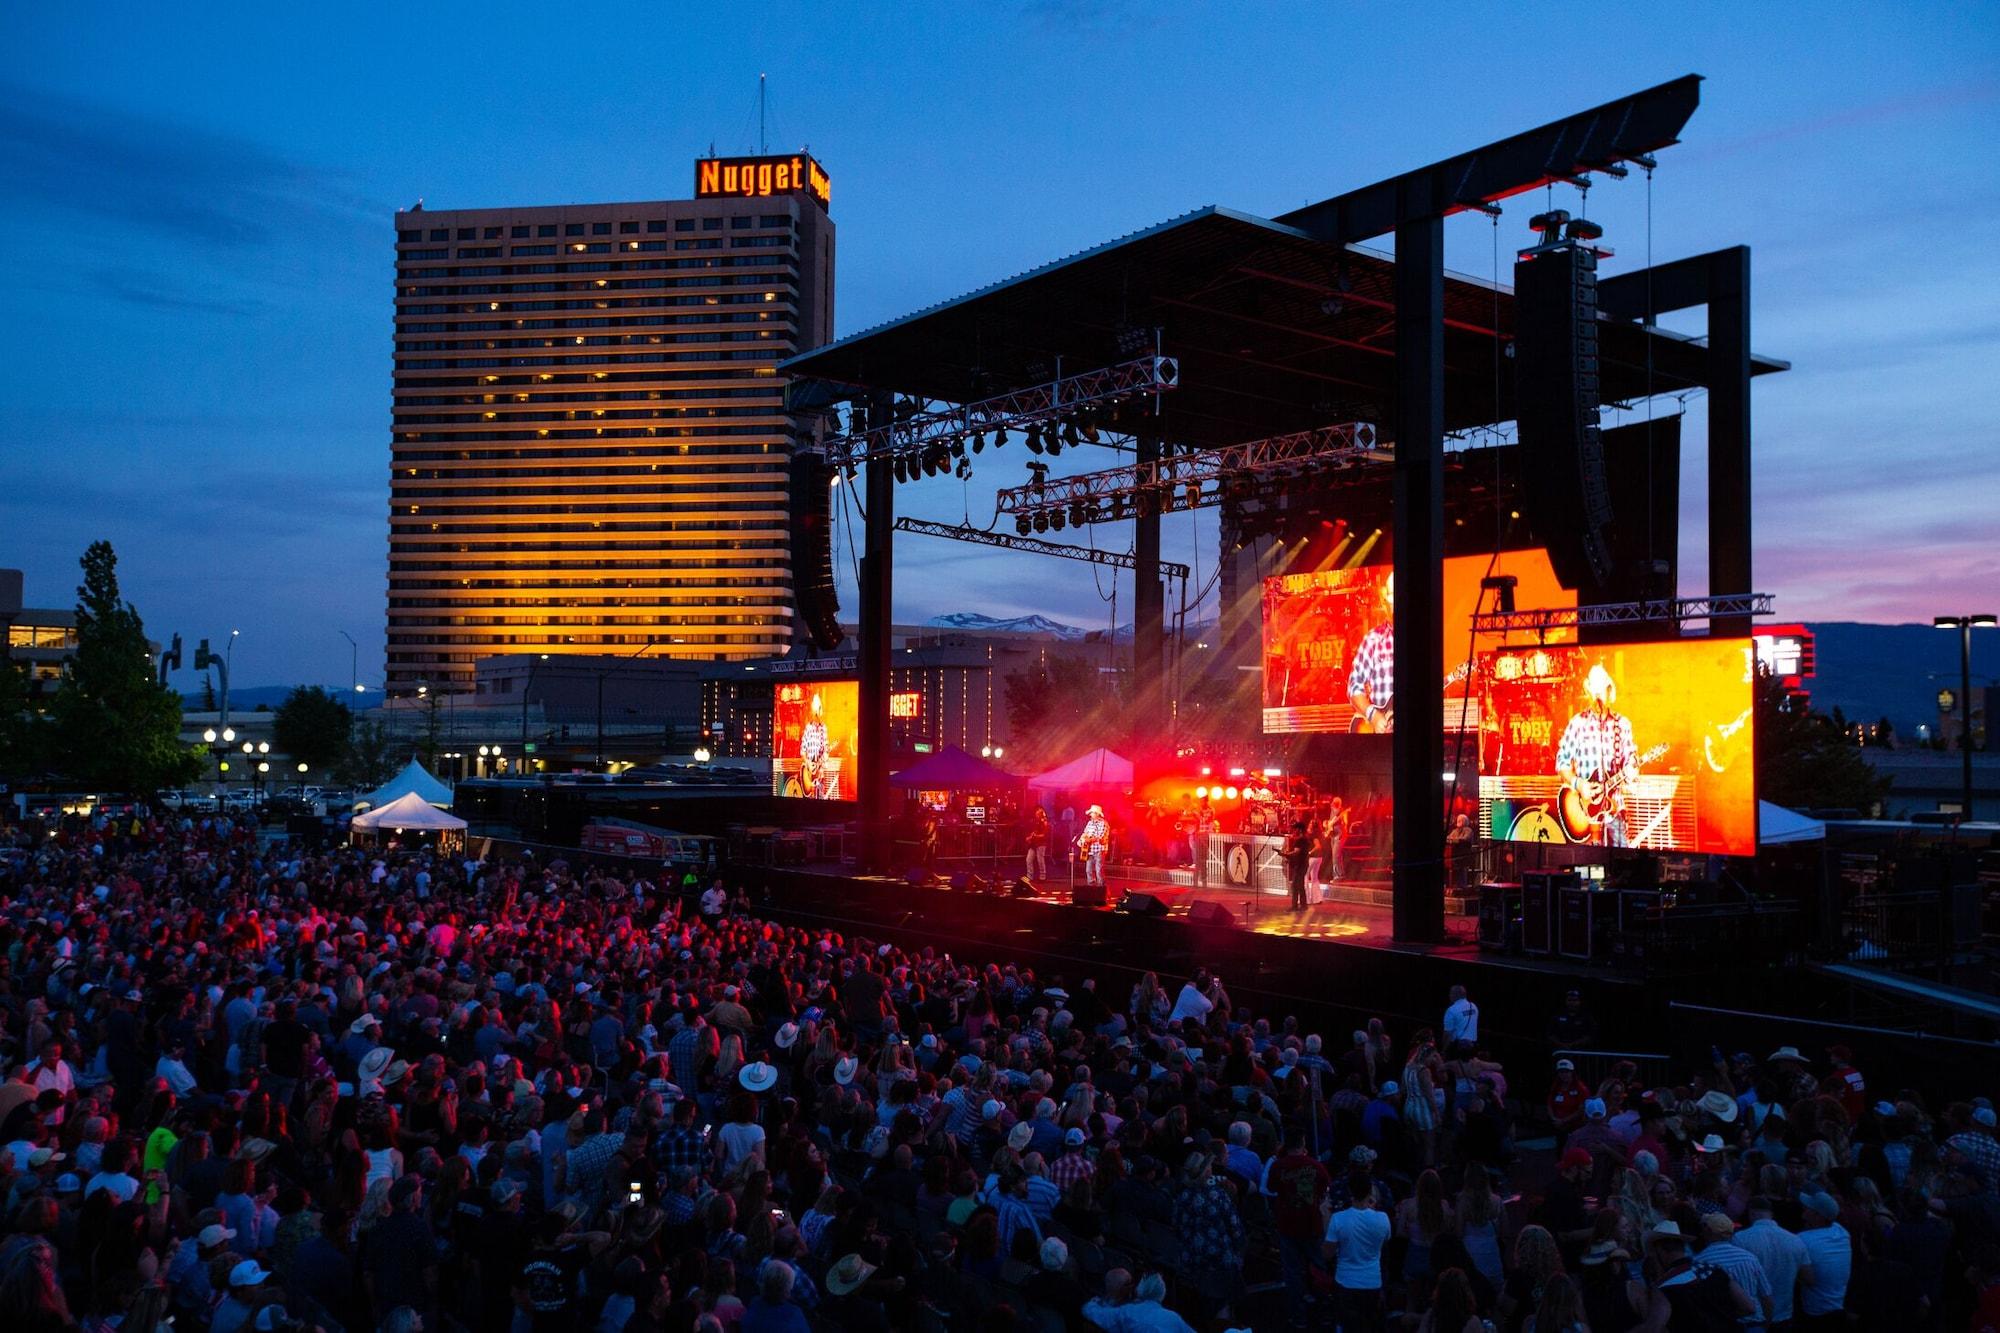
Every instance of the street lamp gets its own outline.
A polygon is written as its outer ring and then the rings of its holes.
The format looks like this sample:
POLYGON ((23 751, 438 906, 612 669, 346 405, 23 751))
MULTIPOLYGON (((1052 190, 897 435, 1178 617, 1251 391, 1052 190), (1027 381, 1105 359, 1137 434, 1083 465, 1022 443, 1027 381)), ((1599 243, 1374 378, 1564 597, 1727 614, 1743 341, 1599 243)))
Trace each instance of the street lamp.
POLYGON ((1934 617, 1934 627, 1949 630, 1959 630, 1961 637, 1961 688, 1959 700, 1960 740, 1962 755, 1962 802, 1960 822, 1971 822, 1973 795, 1972 733, 1970 717, 1970 656, 1971 630, 1976 627, 1994 627, 2000 624, 2000 618, 1993 614, 1970 614, 1966 615, 1934 617))
POLYGON ((712 752, 705 746, 697 746, 693 753, 693 758, 697 764, 707 764, 712 758, 712 752))

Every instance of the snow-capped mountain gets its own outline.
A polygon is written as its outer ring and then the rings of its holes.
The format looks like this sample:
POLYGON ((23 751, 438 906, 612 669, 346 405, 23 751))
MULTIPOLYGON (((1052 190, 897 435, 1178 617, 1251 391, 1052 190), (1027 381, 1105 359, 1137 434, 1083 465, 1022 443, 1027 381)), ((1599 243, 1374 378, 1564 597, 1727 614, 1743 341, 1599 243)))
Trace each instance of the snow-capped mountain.
POLYGON ((1018 633, 1046 633, 1066 641, 1082 640, 1089 631, 1035 614, 1009 618, 998 618, 975 612, 957 612, 935 616, 924 622, 927 627, 1018 633))

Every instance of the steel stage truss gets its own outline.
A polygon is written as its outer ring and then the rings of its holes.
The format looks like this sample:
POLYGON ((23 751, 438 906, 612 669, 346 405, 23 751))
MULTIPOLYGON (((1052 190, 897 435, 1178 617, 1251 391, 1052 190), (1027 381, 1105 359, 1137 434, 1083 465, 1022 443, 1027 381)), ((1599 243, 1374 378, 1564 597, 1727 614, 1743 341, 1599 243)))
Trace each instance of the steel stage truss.
POLYGON ((1545 633, 1552 630, 1594 626, 1644 623, 1682 623, 1693 620, 1735 619, 1773 614, 1773 593, 1748 593, 1676 599, 1662 599, 1509 612, 1486 612, 1473 616, 1472 629, 1480 634, 1545 633))
MULTIPOLYGON (((893 524, 897 531, 906 532, 1082 561, 1125 570, 1136 569, 1137 559, 1130 553, 1106 551, 1009 534, 903 516, 898 516, 893 524)), ((1185 581, 1191 577, 1191 567, 1177 562, 1159 561, 1158 567, 1160 574, 1185 581)))
POLYGON ((1062 515, 1069 523, 1092 523, 1119 520, 1145 508, 1158 514, 1219 505, 1231 480, 1326 469, 1342 470, 1391 461, 1392 453, 1377 443, 1375 429, 1367 423, 1348 423, 1132 465, 1055 479, 1045 478, 996 492, 997 510, 1020 521, 1062 515))
POLYGON ((1075 375, 1060 374, 1048 382, 970 403, 923 411, 885 423, 827 437, 821 444, 835 465, 848 467, 871 460, 917 457, 988 433, 1050 426, 1078 420, 1079 414, 1146 395, 1156 397, 1179 385, 1179 363, 1174 357, 1156 354, 1075 375))

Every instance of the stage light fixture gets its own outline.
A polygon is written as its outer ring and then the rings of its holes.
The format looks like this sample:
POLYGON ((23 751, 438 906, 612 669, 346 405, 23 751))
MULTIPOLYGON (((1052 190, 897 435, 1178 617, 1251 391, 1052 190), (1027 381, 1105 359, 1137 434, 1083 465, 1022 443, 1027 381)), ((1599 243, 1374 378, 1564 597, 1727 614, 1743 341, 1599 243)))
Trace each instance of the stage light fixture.
POLYGON ((896 483, 906 483, 909 479, 909 472, 906 459, 899 455, 892 460, 892 470, 896 483))
POLYGON ((997 429, 994 431, 993 446, 996 450, 1005 446, 1008 439, 1006 429, 997 429))
POLYGON ((966 454, 966 445, 963 438, 956 438, 951 441, 950 452, 954 458, 963 459, 966 454))
POLYGON ((1024 514, 1016 515, 1016 530, 1018 535, 1025 536, 1029 534, 1031 527, 1031 522, 1028 516, 1024 514))
POLYGON ((1209 789, 1205 786, 1199 786, 1194 789, 1194 797, 1198 800, 1207 800, 1209 793, 1209 789))
POLYGON ((1081 438, 1076 420, 1072 419, 1064 422, 1061 431, 1063 441, 1066 446, 1079 447, 1081 443, 1081 438))
POLYGON ((1052 427, 1044 431, 1044 448, 1049 456, 1057 456, 1062 452, 1063 444, 1057 431, 1052 427))
POLYGON ((1049 525, 1048 516, 1043 512, 1038 512, 1033 516, 1032 525, 1035 533, 1044 533, 1048 531, 1049 525))
POLYGON ((1026 441, 1028 449, 1037 456, 1046 452, 1041 433, 1040 425, 1030 425, 1026 431, 1026 441))
POLYGON ((1224 790, 1225 797, 1230 800, 1234 800, 1238 798, 1239 794, 1239 789, 1234 786, 1229 786, 1224 790))
POLYGON ((1051 528, 1056 531, 1062 531, 1066 525, 1066 520, 1062 511, 1058 510, 1049 515, 1049 523, 1051 528))
POLYGON ((972 438, 972 450, 975 454, 983 452, 985 445, 985 438, 983 434, 975 433, 972 438))
POLYGON ((970 460, 961 458, 954 473, 959 480, 968 480, 972 472, 970 460))

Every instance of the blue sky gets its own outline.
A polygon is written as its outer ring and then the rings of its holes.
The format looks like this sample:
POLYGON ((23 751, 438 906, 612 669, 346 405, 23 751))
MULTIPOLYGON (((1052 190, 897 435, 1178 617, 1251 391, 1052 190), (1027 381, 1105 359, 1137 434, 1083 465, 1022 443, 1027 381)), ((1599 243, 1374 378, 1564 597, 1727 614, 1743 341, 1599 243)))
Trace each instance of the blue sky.
MULTIPOLYGON (((1663 154, 1650 211, 1656 261, 1742 241, 1755 248, 1757 346, 1798 366, 1756 388, 1758 579, 1788 618, 1908 620, 2000 602, 2000 171, 2000 8, 1990 5, 1573 7, 1075 3, 827 6, 774 2, 759 6, 236 6, 7 6, 0 31, 0 562, 26 569, 31 602, 68 604, 81 548, 107 536, 152 633, 218 637, 239 626, 238 683, 347 682, 346 630, 362 643, 362 676, 378 678, 382 637, 394 210, 424 197, 433 207, 684 197, 698 153, 752 146, 758 72, 770 74, 772 147, 810 146, 831 171, 840 248, 837 324, 843 334, 1206 203, 1275 213, 1689 71, 1710 78, 1684 144, 1663 154)), ((1089 626, 1112 618, 1107 577, 906 537, 897 613, 1042 611, 1089 626)), ((1637 178, 1591 191, 1620 270, 1646 255, 1646 191, 1637 178)), ((911 511, 985 522, 998 470, 904 494, 911 511)), ((1472 216, 1447 225, 1453 267, 1491 274, 1492 227, 1472 216)), ((1684 587, 1701 588, 1701 470, 1690 458, 1684 587)), ((1202 526, 1171 519, 1166 554, 1213 564, 1202 526)), ((1526 238, 1526 199, 1500 222, 1501 261, 1526 238)))

